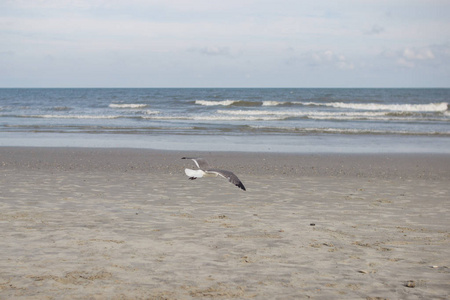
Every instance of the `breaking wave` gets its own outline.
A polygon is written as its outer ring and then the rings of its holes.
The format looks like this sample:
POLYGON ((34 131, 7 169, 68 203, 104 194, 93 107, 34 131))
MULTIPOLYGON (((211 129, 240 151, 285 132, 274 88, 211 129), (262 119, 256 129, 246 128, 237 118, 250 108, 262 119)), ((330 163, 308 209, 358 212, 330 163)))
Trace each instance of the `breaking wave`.
POLYGON ((372 135, 384 135, 388 134, 397 135, 432 135, 449 136, 450 132, 424 132, 416 131, 394 130, 386 130, 366 129, 344 128, 324 128, 316 127, 318 128, 310 127, 303 128, 299 127, 283 127, 258 126, 252 125, 248 127, 253 130, 256 130, 269 133, 284 132, 300 133, 311 134, 311 133, 336 134, 361 135, 359 134, 372 135))
POLYGON ((235 110, 231 111, 225 110, 218 110, 217 113, 222 114, 239 116, 243 117, 248 116, 277 116, 281 118, 299 118, 323 120, 395 120, 404 121, 408 120, 423 121, 432 121, 434 120, 445 121, 441 118, 436 117, 433 115, 418 113, 382 111, 358 111, 360 112, 353 111, 347 112, 303 111, 277 111, 255 110, 235 110))
POLYGON ((448 103, 444 102, 440 103, 416 104, 389 104, 367 103, 355 103, 333 102, 326 103, 308 102, 299 102, 300 104, 308 106, 326 106, 330 107, 350 109, 360 110, 381 111, 391 111, 414 112, 444 112, 448 110, 448 103))
POLYGON ((317 106, 356 110, 379 111, 414 112, 447 112, 449 109, 449 104, 446 102, 422 104, 391 104, 369 103, 356 103, 334 102, 311 102, 289 101, 259 101, 227 100, 220 101, 196 100, 194 104, 206 106, 268 106, 266 107, 275 106, 317 106))
POLYGON ((200 100, 196 100, 194 103, 198 105, 207 106, 259 106, 262 104, 259 102, 250 101, 238 100, 226 100, 218 101, 200 100))
POLYGON ((121 118, 121 116, 113 115, 21 115, 23 116, 18 116, 16 117, 29 118, 43 118, 62 119, 116 119, 121 118))
POLYGON ((147 107, 149 105, 145 104, 117 104, 113 103, 108 105, 110 106, 108 107, 113 108, 122 108, 122 109, 126 108, 130 108, 134 109, 147 107))
POLYGON ((283 120, 289 117, 287 116, 248 116, 242 115, 244 116, 228 116, 212 115, 204 116, 198 115, 196 116, 153 116, 143 117, 144 119, 163 120, 182 120, 205 121, 268 121, 283 120))

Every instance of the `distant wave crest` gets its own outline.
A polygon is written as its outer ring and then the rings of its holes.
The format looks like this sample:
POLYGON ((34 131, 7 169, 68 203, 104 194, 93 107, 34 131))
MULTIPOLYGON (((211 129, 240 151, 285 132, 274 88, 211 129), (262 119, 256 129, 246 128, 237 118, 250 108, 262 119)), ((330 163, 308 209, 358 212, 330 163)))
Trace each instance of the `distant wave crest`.
POLYGON ((197 100, 196 99, 195 104, 206 106, 229 106, 238 101, 235 100, 231 100, 215 101, 201 100, 197 100))
POLYGON ((276 101, 274 100, 258 102, 251 101, 235 100, 212 101, 206 100, 196 100, 195 104, 207 106, 268 106, 266 107, 275 106, 317 106, 332 107, 336 108, 357 110, 376 111, 385 111, 408 112, 448 112, 449 106, 448 102, 420 104, 391 104, 369 103, 356 103, 334 102, 312 102, 290 101, 276 101))
POLYGON ((201 100, 197 100, 196 99, 195 104, 199 105, 208 106, 259 106, 262 104, 259 102, 250 101, 236 100, 227 100, 217 101, 201 100))
POLYGON ((134 109, 139 108, 143 108, 149 106, 146 104, 117 104, 113 103, 108 105, 110 106, 108 107, 113 108, 122 108, 122 109, 126 108, 130 108, 134 109))
POLYGON ((349 120, 347 121, 356 120, 399 120, 403 121, 408 120, 423 120, 421 121, 429 120, 429 121, 433 120, 446 121, 430 113, 414 112, 373 111, 363 111, 329 112, 285 110, 283 111, 253 110, 218 110, 217 113, 227 115, 239 116, 243 118, 256 116, 263 117, 276 116, 281 119, 296 118, 323 120, 349 120))
POLYGON ((450 132, 422 132, 418 131, 388 130, 364 129, 340 128, 328 128, 326 127, 322 128, 318 127, 316 128, 286 127, 256 126, 251 125, 250 127, 251 129, 269 133, 281 132, 310 133, 340 134, 355 135, 363 134, 372 135, 383 135, 387 134, 404 135, 426 135, 449 136, 450 132))
POLYGON ((324 103, 312 102, 297 102, 300 104, 310 106, 325 106, 338 108, 353 109, 360 110, 381 111, 390 111, 413 112, 443 112, 447 111, 448 107, 448 103, 444 102, 440 103, 416 104, 389 104, 367 103, 355 103, 333 102, 324 103))
POLYGON ((54 111, 68 111, 72 109, 72 108, 65 106, 56 106, 51 109, 54 111))
POLYGON ((212 115, 210 116, 147 116, 143 117, 144 119, 163 120, 185 120, 206 121, 266 121, 283 120, 287 118, 286 116, 232 116, 228 116, 212 115))
POLYGON ((29 118, 42 118, 61 119, 114 119, 121 118, 120 116, 112 115, 22 115, 16 117, 29 118))
POLYGON ((151 110, 146 110, 144 113, 144 114, 149 115, 159 114, 160 112, 161 111, 151 110))

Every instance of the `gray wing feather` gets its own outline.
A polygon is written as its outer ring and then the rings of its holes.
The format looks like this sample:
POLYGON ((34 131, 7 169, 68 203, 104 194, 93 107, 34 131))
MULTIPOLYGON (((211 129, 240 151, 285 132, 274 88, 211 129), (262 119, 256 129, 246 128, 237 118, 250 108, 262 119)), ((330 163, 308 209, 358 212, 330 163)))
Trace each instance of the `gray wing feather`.
POLYGON ((233 172, 224 170, 212 169, 210 170, 208 170, 207 173, 213 173, 217 174, 226 179, 228 179, 229 182, 235 185, 245 191, 247 190, 240 180, 233 172))

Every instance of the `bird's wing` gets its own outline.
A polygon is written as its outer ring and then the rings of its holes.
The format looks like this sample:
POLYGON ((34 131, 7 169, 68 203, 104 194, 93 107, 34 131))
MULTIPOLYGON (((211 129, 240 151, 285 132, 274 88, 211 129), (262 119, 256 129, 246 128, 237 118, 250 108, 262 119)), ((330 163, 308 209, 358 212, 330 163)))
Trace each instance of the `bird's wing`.
POLYGON ((193 160, 195 164, 196 164, 199 169, 205 170, 209 169, 209 165, 207 161, 205 159, 201 158, 196 158, 184 157, 181 159, 189 159, 193 160))
POLYGON ((212 169, 205 172, 208 173, 216 174, 224 178, 228 179, 229 182, 235 185, 245 191, 246 191, 246 189, 240 180, 233 172, 224 170, 223 170, 212 169))

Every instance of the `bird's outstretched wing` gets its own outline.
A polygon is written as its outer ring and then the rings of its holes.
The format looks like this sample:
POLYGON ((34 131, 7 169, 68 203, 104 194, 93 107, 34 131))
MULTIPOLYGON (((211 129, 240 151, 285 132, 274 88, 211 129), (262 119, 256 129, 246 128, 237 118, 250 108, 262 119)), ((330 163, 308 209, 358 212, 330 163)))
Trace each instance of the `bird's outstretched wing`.
POLYGON ((216 174, 224 178, 228 179, 229 182, 235 185, 245 191, 246 191, 246 189, 242 182, 240 180, 233 172, 224 170, 212 169, 205 172, 208 173, 216 174))
POLYGON ((196 170, 186 169, 185 170, 186 175, 190 177, 190 179, 194 179, 202 177, 209 174, 214 176, 220 176, 226 179, 231 183, 235 185, 245 191, 246 189, 242 182, 239 179, 233 172, 224 170, 214 169, 210 169, 209 165, 205 159, 201 158, 182 157, 182 159, 192 159, 199 169, 200 170, 196 170))
POLYGON ((195 164, 196 164, 199 169, 203 170, 207 170, 209 169, 209 165, 207 161, 205 159, 201 158, 197 158, 185 157, 181 158, 184 159, 189 159, 193 160, 195 164))

